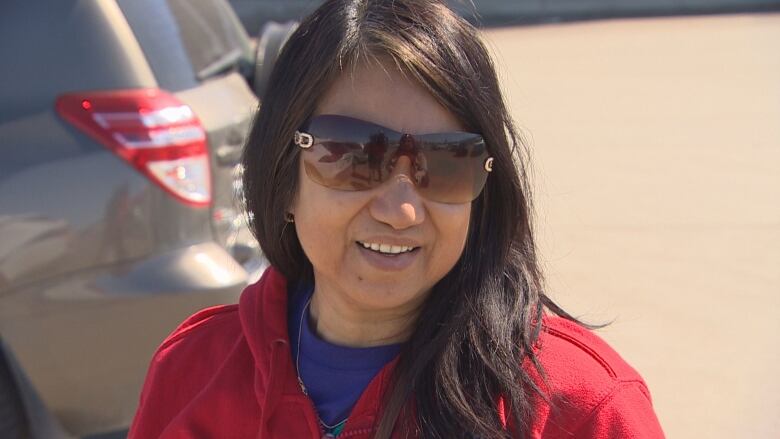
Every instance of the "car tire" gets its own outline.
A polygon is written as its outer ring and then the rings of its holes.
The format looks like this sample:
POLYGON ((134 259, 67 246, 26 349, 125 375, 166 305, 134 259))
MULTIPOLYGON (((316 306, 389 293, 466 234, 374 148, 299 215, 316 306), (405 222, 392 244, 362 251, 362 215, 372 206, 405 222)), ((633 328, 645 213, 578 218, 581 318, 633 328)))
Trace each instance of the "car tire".
POLYGON ((22 404, 13 378, 0 348, 0 438, 7 439, 29 439, 29 431, 22 404))

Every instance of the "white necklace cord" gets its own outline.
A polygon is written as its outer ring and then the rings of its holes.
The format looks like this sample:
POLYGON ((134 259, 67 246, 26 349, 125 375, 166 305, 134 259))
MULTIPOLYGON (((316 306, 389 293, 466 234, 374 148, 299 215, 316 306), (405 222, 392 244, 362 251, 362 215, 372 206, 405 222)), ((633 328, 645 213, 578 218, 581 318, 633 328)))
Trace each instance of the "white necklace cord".
MULTIPOLYGON (((313 296, 310 296, 303 309, 299 322, 299 329, 297 337, 297 345, 295 367, 296 365, 296 372, 299 385, 304 395, 309 396, 301 376, 299 364, 301 347, 301 338, 303 323, 305 319, 313 296)), ((348 420, 348 416, 341 421, 331 426, 325 423, 317 413, 318 421, 327 429, 331 431, 348 420)))

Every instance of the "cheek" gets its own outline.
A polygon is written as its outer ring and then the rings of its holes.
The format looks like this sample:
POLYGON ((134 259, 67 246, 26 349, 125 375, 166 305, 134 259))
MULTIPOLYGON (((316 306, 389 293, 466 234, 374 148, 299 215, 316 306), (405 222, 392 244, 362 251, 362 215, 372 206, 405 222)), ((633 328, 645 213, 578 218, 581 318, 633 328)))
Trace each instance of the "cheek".
POLYGON ((299 191, 292 208, 295 220, 296 231, 305 253, 315 267, 322 267, 328 265, 337 265, 339 259, 348 244, 349 226, 358 206, 350 196, 344 197, 342 192, 337 192, 320 186, 308 180, 305 176, 299 183, 299 191))
POLYGON ((439 236, 437 248, 437 271, 443 271, 442 276, 452 268, 460 257, 463 251, 468 234, 470 219, 470 213, 471 205, 469 203, 462 205, 453 205, 439 206, 431 216, 435 221, 435 225, 438 231, 439 236))

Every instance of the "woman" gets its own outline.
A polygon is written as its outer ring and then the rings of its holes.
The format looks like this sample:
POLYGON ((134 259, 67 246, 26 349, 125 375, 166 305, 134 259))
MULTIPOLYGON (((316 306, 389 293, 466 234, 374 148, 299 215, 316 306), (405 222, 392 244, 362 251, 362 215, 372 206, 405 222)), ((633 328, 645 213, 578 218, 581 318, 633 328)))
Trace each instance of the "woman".
POLYGON ((130 438, 280 438, 521 437, 550 438, 663 437, 642 378, 601 340, 582 327, 544 294, 532 231, 526 160, 500 93, 492 62, 473 28, 437 1, 407 0, 328 1, 302 23, 280 54, 245 152, 245 196, 255 235, 272 266, 258 283, 245 288, 238 305, 213 307, 188 318, 162 345, 152 361, 130 438))

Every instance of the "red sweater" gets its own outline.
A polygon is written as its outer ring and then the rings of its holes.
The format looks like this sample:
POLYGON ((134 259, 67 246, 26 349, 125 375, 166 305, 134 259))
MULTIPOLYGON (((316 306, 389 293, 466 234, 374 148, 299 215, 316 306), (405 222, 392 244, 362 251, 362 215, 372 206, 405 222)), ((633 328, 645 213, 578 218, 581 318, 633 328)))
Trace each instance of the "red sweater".
MULTIPOLYGON (((240 438, 285 439, 321 438, 322 434, 313 404, 300 390, 290 352, 287 330, 287 292, 285 279, 275 270, 269 269, 258 283, 248 286, 242 294, 238 305, 217 306, 200 311, 183 322, 161 345, 152 360, 141 395, 139 406, 128 439, 240 438)), ((642 378, 603 341, 589 331, 560 318, 545 318, 537 353, 547 375, 548 391, 555 409, 537 399, 532 432, 532 438, 664 438, 663 433, 652 408, 649 392, 642 378)), ((394 365, 391 361, 370 383, 354 407, 340 438, 349 439, 369 439, 378 414, 380 399, 394 365)))

